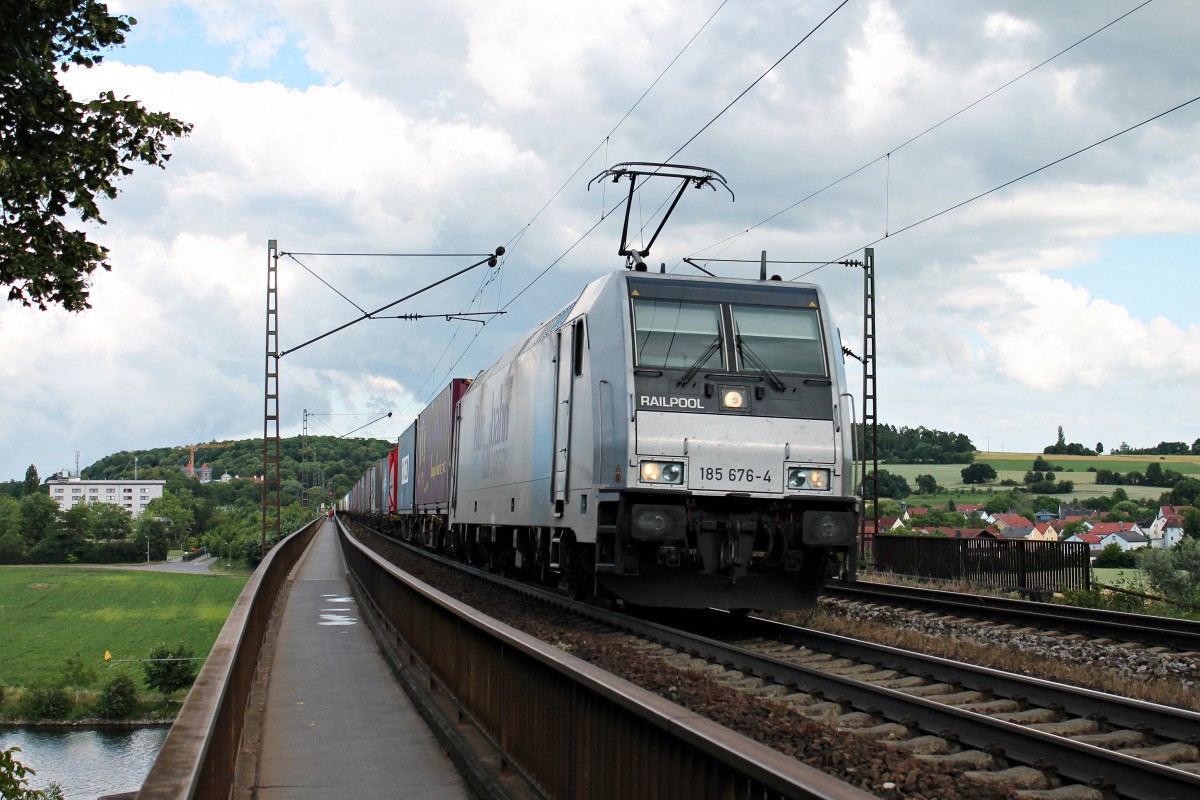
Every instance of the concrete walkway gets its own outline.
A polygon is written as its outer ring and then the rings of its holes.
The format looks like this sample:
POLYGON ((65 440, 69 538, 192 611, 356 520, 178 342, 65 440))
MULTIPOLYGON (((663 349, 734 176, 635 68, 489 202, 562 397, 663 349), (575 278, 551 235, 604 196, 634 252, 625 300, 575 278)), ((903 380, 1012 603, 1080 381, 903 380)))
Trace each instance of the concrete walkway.
POLYGON ((258 770, 258 797, 264 800, 323 798, 471 798, 471 792, 395 680, 367 626, 360 622, 358 606, 351 596, 333 522, 327 519, 299 564, 284 610, 268 683, 258 770))

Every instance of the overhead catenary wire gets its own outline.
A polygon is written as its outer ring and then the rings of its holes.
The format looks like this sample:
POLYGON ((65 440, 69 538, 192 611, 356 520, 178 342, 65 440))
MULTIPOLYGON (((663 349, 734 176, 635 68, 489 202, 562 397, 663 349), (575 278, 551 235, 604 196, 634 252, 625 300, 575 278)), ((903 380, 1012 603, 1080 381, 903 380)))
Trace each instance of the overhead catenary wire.
MULTIPOLYGON (((626 121, 728 3, 729 0, 723 0, 695 32, 611 129, 587 155, 559 187, 529 220, 505 244, 512 253, 528 231, 550 205, 575 178, 601 148, 607 148, 612 136, 626 121)), ((505 310, 535 284, 598 227, 598 222, 514 295, 500 310, 505 310)), ((438 372, 437 368, 457 337, 461 324, 435 363, 434 367, 422 382, 414 396, 414 400, 420 399, 432 376, 438 372)), ((466 346, 445 373, 448 377, 483 330, 478 328, 466 346)), ((621 204, 616 204, 605 213, 602 200, 601 222, 621 204)), ((444 381, 438 381, 434 386, 439 386, 444 381)))
POLYGON ((839 257, 823 263, 819 266, 790 280, 798 280, 867 247, 871 247, 880 242, 889 239, 962 207, 1077 156, 1199 101, 1200 95, 1190 99, 1106 137, 991 188, 898 229, 890 234, 876 239, 839 257))
MULTIPOLYGON (((890 157, 897 152, 923 138, 949 122, 1055 60, 1148 5, 1155 0, 1145 0, 1136 6, 1114 18, 1100 27, 993 89, 977 99, 864 164, 745 229, 703 248, 700 252, 723 245, 727 247, 739 238, 785 214, 883 160, 888 159, 889 173, 888 177, 890 194, 890 157)), ((890 201, 886 212, 890 219, 890 201)))

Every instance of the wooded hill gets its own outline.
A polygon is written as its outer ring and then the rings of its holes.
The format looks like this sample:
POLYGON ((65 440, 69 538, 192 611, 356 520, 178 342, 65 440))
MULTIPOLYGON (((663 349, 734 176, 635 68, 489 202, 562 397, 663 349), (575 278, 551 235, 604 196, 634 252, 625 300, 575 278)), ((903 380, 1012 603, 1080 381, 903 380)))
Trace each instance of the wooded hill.
MULTIPOLYGON (((297 437, 281 439, 280 473, 285 497, 299 497, 303 472, 311 475, 303 483, 312 486, 323 486, 337 498, 344 496, 367 469, 386 455, 395 443, 374 439, 343 438, 331 436, 297 437)), ((93 480, 125 480, 134 478, 136 456, 138 479, 169 480, 168 488, 182 480, 192 480, 183 472, 190 459, 190 446, 184 445, 114 453, 81 470, 81 478, 93 480)), ((227 472, 231 477, 249 480, 261 474, 263 469, 263 447, 261 438, 197 444, 195 452, 195 469, 207 464, 212 470, 212 481, 216 482, 227 472)))

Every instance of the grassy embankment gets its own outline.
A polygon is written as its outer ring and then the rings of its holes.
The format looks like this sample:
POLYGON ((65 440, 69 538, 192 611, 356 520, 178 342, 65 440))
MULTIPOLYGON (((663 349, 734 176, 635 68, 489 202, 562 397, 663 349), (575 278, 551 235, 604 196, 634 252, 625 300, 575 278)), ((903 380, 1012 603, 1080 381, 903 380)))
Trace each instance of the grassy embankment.
POLYGON ((78 567, 4 567, 0 569, 0 615, 6 632, 0 639, 0 686, 19 687, 56 684, 67 659, 75 657, 96 669, 96 686, 101 687, 121 669, 134 679, 140 693, 147 691, 141 663, 105 663, 102 655, 109 650, 114 660, 145 658, 153 647, 162 642, 173 648, 182 642, 198 656, 207 656, 247 578, 243 575, 204 575, 78 567))
MULTIPOLYGON (((1123 474, 1132 471, 1145 472, 1150 463, 1158 463, 1165 470, 1173 470, 1188 476, 1200 476, 1200 455, 1164 456, 1043 456, 1039 453, 977 453, 976 462, 990 464, 999 473, 996 480, 984 486, 962 484, 961 471, 966 465, 924 464, 883 464, 880 468, 905 477, 914 489, 916 475, 931 474, 942 489, 935 495, 913 495, 906 499, 909 506, 943 505, 952 498, 956 503, 985 503, 990 494, 1010 488, 998 485, 1001 480, 1010 479, 1022 486, 1024 476, 1038 456, 1044 457, 1053 467, 1062 467, 1063 471, 1053 473, 1056 481, 1069 480, 1075 483, 1074 492, 1061 496, 1065 502, 1075 498, 1085 503, 1088 497, 1111 494, 1117 486, 1095 485, 1095 474, 1087 469, 1109 469, 1123 474)), ((1166 490, 1160 487, 1121 486, 1131 499, 1157 498, 1166 490)))

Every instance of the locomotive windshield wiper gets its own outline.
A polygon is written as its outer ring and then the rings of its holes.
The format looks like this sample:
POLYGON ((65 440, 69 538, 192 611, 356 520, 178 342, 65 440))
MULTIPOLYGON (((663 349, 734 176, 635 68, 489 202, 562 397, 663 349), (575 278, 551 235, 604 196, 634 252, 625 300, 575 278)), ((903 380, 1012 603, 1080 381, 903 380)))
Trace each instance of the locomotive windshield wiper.
POLYGON ((734 335, 738 354, 752 366, 767 377, 770 382, 777 390, 782 391, 787 388, 782 381, 751 348, 744 340, 739 331, 734 335))
POLYGON ((691 380, 702 365, 717 352, 721 345, 721 335, 718 333, 715 338, 678 380, 676 385, 682 385, 691 380))

